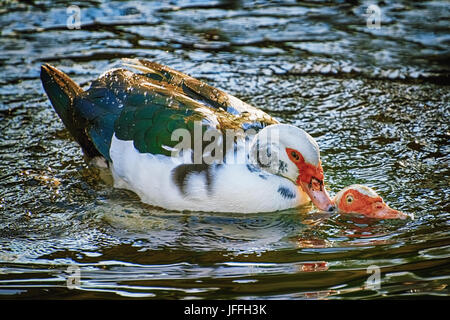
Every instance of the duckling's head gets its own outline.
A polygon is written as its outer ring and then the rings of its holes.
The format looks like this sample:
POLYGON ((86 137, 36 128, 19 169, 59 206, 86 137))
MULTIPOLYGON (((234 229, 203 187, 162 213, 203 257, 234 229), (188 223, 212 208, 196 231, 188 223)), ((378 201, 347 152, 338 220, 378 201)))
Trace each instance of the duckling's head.
POLYGON ((335 195, 334 200, 336 206, 339 213, 354 214, 360 214, 370 218, 385 219, 405 219, 409 217, 413 218, 413 216, 404 213, 390 208, 374 190, 366 186, 355 184, 344 188, 335 195))

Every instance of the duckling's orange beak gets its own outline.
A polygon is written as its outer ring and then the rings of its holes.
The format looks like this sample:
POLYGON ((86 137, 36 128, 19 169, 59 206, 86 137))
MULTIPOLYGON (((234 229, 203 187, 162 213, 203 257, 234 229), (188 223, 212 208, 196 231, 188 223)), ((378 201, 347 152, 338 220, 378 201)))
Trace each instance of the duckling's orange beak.
POLYGON ((391 208, 385 203, 383 202, 375 202, 377 203, 373 203, 364 214, 365 216, 370 218, 385 219, 405 219, 409 217, 409 215, 391 208))

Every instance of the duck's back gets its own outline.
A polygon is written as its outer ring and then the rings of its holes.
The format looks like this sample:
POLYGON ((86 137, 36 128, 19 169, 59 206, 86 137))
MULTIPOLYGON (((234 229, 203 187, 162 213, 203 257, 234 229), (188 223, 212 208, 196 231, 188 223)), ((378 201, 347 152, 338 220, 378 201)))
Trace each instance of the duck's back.
MULTIPOLYGON (((114 176, 116 186, 129 189, 137 193, 144 202, 167 208, 180 210, 245 211, 271 211, 289 208, 303 201, 297 189, 286 179, 273 175, 269 175, 245 162, 232 166, 222 162, 205 163, 203 155, 205 145, 202 141, 200 160, 187 154, 177 155, 185 162, 174 162, 173 153, 180 141, 174 138, 174 132, 182 130, 193 138, 191 146, 194 150, 199 131, 201 141, 205 132, 212 130, 225 137, 227 130, 257 133, 260 129, 277 121, 265 113, 218 89, 198 80, 164 66, 152 62, 140 60, 127 60, 127 66, 137 69, 142 73, 135 73, 125 69, 115 69, 107 72, 93 82, 88 90, 84 91, 62 72, 48 65, 43 66, 41 76, 44 87, 55 109, 88 158, 100 156, 106 159, 114 176)), ((244 154, 242 140, 230 149, 244 154)), ((223 158, 227 157, 225 138, 223 138, 223 158)))
POLYGON ((128 65, 142 72, 137 74, 125 69, 117 69, 109 71, 93 82, 88 90, 84 91, 64 74, 55 68, 47 65, 42 67, 41 78, 45 89, 56 110, 71 133, 81 145, 88 156, 100 154, 111 162, 109 151, 113 134, 119 139, 133 142, 136 149, 142 153, 171 155, 169 149, 179 142, 172 140, 173 131, 177 129, 185 129, 193 133, 195 121, 201 122, 203 132, 210 128, 220 130, 251 129, 258 130, 277 121, 262 111, 249 105, 234 97, 201 81, 169 68, 152 62, 140 60, 128 60, 128 65), (98 152, 94 151, 87 140, 91 141, 98 152))

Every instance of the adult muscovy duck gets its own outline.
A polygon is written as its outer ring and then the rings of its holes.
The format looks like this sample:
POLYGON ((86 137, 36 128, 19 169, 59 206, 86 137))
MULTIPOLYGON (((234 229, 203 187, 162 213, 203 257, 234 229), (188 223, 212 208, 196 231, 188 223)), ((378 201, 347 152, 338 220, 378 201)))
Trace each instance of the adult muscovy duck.
POLYGON ((168 67, 147 60, 125 59, 124 68, 110 70, 91 83, 90 88, 85 91, 65 74, 51 65, 44 64, 41 69, 41 79, 45 90, 54 108, 73 137, 80 145, 88 161, 110 168, 115 187, 129 189, 138 194, 143 202, 171 210, 184 210, 218 212, 269 212, 296 207, 312 201, 320 210, 334 212, 334 206, 324 186, 324 177, 317 143, 307 132, 294 126, 280 123, 266 113, 214 87, 168 67))

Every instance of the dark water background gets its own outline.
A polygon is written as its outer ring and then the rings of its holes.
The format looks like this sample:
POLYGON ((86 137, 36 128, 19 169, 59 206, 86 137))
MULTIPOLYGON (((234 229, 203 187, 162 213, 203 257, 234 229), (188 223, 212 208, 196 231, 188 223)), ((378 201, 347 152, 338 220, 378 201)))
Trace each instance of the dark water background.
POLYGON ((0 298, 130 298, 287 299, 327 299, 448 297, 450 280, 449 131, 450 101, 449 79, 450 7, 447 1, 102 1, 9 1, 0 2, 0 298), (316 138, 320 146, 327 184, 332 194, 351 183, 363 183, 376 189, 392 207, 416 215, 414 221, 367 220, 341 216, 323 217, 311 207, 281 212, 247 215, 164 211, 141 204, 133 193, 112 188, 95 169, 88 168, 76 143, 72 141, 49 103, 39 81, 39 67, 44 61, 56 65, 84 87, 108 69, 119 66, 121 57, 139 57, 157 61, 204 80, 276 116, 280 120, 303 128, 316 138), (380 29, 368 28, 366 10, 370 4, 377 4, 382 11, 380 29), (381 281, 380 288, 367 288, 368 266, 380 267, 381 281), (80 7, 81 29, 68 29, 72 13, 67 11, 69 4, 80 7), (79 268, 81 280, 78 288, 68 289, 67 280, 73 275, 68 267, 79 268))

